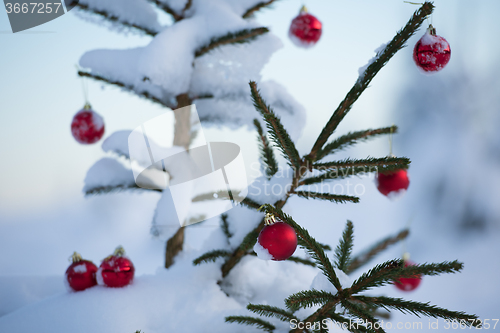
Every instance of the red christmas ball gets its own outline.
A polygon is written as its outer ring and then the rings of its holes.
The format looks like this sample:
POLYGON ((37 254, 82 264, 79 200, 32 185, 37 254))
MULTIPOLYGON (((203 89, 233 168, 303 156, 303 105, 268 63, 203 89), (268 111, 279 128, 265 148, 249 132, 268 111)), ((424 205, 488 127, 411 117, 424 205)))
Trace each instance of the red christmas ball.
POLYGON ((383 195, 391 197, 395 197, 404 193, 408 189, 409 185, 409 180, 407 170, 402 169, 402 170, 393 171, 389 172, 377 173, 376 181, 377 183, 377 188, 383 195))
POLYGON ((81 291, 94 286, 97 285, 96 277, 97 267, 92 262, 87 260, 83 260, 81 256, 75 251, 71 258, 73 262, 68 268, 65 273, 67 281, 72 290, 77 291, 81 291))
MULTIPOLYGON (((394 281, 394 285, 399 289, 403 291, 411 291, 417 288, 420 284, 422 279, 422 275, 415 275, 417 276, 406 278, 400 278, 396 281, 394 281)), ((416 264, 408 260, 406 260, 404 264, 405 268, 406 267, 414 265, 416 264)))
POLYGON ((261 259, 279 261, 286 260, 295 252, 297 245, 297 237, 294 229, 289 225, 283 222, 276 222, 271 224, 264 226, 259 235, 256 245, 254 246, 254 250, 261 259))
POLYGON ((449 43, 443 37, 436 35, 435 29, 430 25, 423 37, 415 44, 413 55, 413 59, 418 67, 425 72, 436 72, 441 70, 446 66, 450 59, 451 55, 451 51, 449 43))
POLYGON ((71 130, 72 134, 76 141, 82 144, 91 144, 95 143, 101 139, 105 131, 105 127, 103 119, 100 115, 91 110, 90 104, 86 104, 83 109, 78 112, 74 117, 71 124, 71 130))
POLYGON ((134 277, 135 268, 130 259, 124 256, 125 253, 122 247, 118 247, 115 251, 113 255, 109 256, 103 260, 101 264, 97 273, 97 279, 99 284, 103 284, 109 287, 123 287, 131 283, 134 277))
POLYGON ((291 40, 295 45, 300 47, 307 48, 312 46, 316 44, 320 38, 322 33, 322 23, 314 16, 308 13, 306 8, 303 6, 298 16, 292 20, 289 31, 289 36, 291 40))

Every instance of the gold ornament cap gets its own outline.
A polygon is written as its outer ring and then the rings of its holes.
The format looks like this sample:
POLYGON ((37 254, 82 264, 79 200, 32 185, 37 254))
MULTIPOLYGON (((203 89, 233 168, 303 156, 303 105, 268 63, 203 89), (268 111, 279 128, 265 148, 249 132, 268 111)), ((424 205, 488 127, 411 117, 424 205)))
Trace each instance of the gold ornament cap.
POLYGON ((269 213, 266 213, 264 220, 265 225, 271 225, 275 223, 276 223, 276 219, 275 216, 269 213))
POLYGON ((70 261, 74 263, 78 262, 83 260, 82 256, 78 253, 76 251, 67 259, 70 261))

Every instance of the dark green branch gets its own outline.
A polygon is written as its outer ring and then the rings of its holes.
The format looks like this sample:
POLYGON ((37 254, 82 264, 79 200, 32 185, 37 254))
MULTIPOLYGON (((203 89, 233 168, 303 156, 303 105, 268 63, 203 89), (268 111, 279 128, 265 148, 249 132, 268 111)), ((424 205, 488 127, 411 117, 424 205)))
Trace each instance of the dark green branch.
POLYGON ((93 8, 90 8, 88 5, 80 3, 77 1, 72 1, 71 5, 76 7, 83 11, 93 14, 97 15, 115 24, 119 24, 127 28, 132 28, 145 34, 150 36, 154 36, 160 31, 153 30, 149 28, 125 21, 120 17, 106 11, 93 8))
POLYGON ((260 153, 261 160, 264 165, 265 172, 268 178, 269 179, 278 172, 278 163, 276 160, 273 149, 271 146, 269 141, 264 133, 260 123, 257 119, 254 119, 254 124, 257 130, 258 134, 260 153))
POLYGON ((248 18, 252 16, 255 12, 260 10, 261 9, 266 7, 269 6, 277 0, 269 0, 267 1, 261 2, 248 9, 242 16, 244 18, 248 18))
POLYGON ((171 105, 167 103, 152 95, 145 91, 136 91, 132 85, 127 85, 121 82, 117 81, 110 80, 102 76, 82 71, 78 71, 78 75, 82 77, 86 77, 91 78, 95 80, 104 82, 121 88, 127 90, 125 91, 131 92, 139 96, 147 99, 162 106, 173 109, 175 109, 175 105, 171 105))
POLYGON ((104 186, 94 187, 85 191, 85 196, 99 195, 115 193, 129 191, 149 191, 162 192, 161 190, 153 189, 148 189, 139 187, 135 184, 132 184, 128 185, 122 185, 104 186))
POLYGON ((147 0, 155 4, 158 8, 162 10, 166 13, 172 16, 172 17, 176 22, 182 20, 184 17, 175 12, 174 10, 165 3, 159 0, 147 0))
POLYGON ((274 142, 282 152, 283 156, 287 159, 296 172, 300 167, 301 159, 295 146, 288 133, 283 126, 280 120, 273 111, 270 106, 266 105, 260 94, 254 81, 250 81, 250 85, 253 102, 255 107, 260 113, 266 122, 269 133, 274 142))
POLYGON ((310 198, 315 199, 319 199, 326 200, 337 203, 343 203, 350 202, 357 203, 359 202, 359 198, 357 197, 345 195, 339 195, 327 193, 321 193, 306 191, 295 191, 291 193, 293 193, 301 197, 308 199, 310 198))
POLYGON ((368 262, 376 255, 390 246, 397 243, 402 240, 406 239, 409 234, 409 229, 404 229, 397 234, 386 238, 380 241, 371 247, 352 259, 347 269, 347 272, 350 273, 357 269, 368 262))
POLYGON ((460 311, 452 311, 438 307, 429 303, 423 303, 412 301, 407 301, 399 298, 381 297, 377 297, 355 296, 354 298, 366 304, 381 307, 387 310, 394 309, 406 314, 413 314, 419 317, 422 315, 435 318, 440 318, 452 320, 456 319, 457 321, 464 320, 469 327, 473 321, 475 327, 480 324, 476 320, 478 316, 470 315, 460 311))
POLYGON ((199 57, 205 54, 214 49, 224 45, 233 44, 240 44, 249 42, 253 40, 257 37, 266 33, 269 32, 269 29, 264 27, 260 27, 262 28, 246 29, 233 33, 229 33, 223 36, 211 39, 211 41, 206 45, 199 48, 195 53, 195 57, 199 57))
POLYGON ((329 292, 316 290, 305 290, 291 295, 285 299, 285 304, 290 310, 295 311, 301 308, 306 308, 311 307, 317 305, 323 305, 329 302, 338 302, 339 300, 338 296, 333 295, 329 292))
POLYGON ((313 164, 313 169, 324 170, 337 170, 340 168, 350 168, 361 167, 365 169, 364 172, 370 172, 371 168, 375 168, 388 169, 389 167, 393 167, 396 169, 407 169, 410 163, 411 163, 409 159, 405 157, 393 157, 389 156, 387 157, 377 158, 355 159, 355 160, 348 158, 344 160, 321 163, 317 163, 313 164))
POLYGON ((347 221, 346 227, 340 240, 335 252, 336 260, 336 265, 338 269, 346 273, 352 250, 353 244, 353 224, 351 221, 347 221))
POLYGON ((228 219, 228 215, 226 214, 221 214, 221 228, 225 235, 227 239, 227 240, 229 244, 229 239, 234 235, 230 232, 229 228, 229 224, 227 220, 228 219))
POLYGON ((357 317, 362 319, 367 325, 370 324, 373 330, 380 333, 386 332, 382 329, 381 325, 378 324, 378 320, 373 317, 368 311, 360 306, 347 301, 342 301, 342 306, 348 310, 350 314, 357 317))
POLYGON ((365 71, 358 79, 355 84, 347 94, 343 101, 338 106, 318 137, 308 157, 315 162, 317 154, 323 147, 329 138, 352 107, 359 97, 369 85, 373 78, 398 51, 403 48, 408 40, 420 27, 423 23, 426 17, 430 15, 433 11, 434 5, 429 2, 425 2, 414 14, 403 29, 396 34, 395 36, 377 56, 375 60, 367 67, 365 71))
POLYGON ((248 304, 247 309, 261 316, 270 317, 274 317, 280 320, 285 322, 289 322, 293 319, 299 320, 293 315, 293 313, 277 307, 268 305, 262 305, 248 304))
POLYGON ((209 252, 208 252, 193 260, 193 265, 198 265, 203 263, 207 263, 214 262, 219 258, 227 257, 232 253, 226 250, 214 250, 209 252))
POLYGON ((272 332, 275 328, 275 326, 268 322, 259 318, 252 317, 246 316, 229 316, 225 318, 225 322, 243 324, 251 326, 255 326, 267 332, 272 332))
POLYGON ((397 126, 393 126, 389 127, 354 132, 350 132, 344 135, 325 145, 323 149, 319 150, 316 156, 316 159, 319 160, 328 155, 356 144, 371 139, 375 138, 381 135, 389 134, 397 132, 397 126))

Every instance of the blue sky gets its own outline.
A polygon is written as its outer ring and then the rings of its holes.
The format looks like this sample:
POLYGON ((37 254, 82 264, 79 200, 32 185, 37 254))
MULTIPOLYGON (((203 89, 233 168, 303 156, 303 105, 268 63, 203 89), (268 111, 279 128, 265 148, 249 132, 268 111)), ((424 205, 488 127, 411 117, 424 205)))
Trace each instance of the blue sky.
MULTIPOLYGON (((69 125, 72 117, 84 104, 80 80, 76 74, 75 65, 85 51, 100 48, 129 48, 147 44, 151 38, 130 33, 125 35, 82 20, 72 12, 46 24, 21 33, 11 34, 6 12, 0 12, 0 140, 1 163, 0 170, 0 216, 32 215, 42 211, 57 209, 65 204, 81 200, 83 180, 89 167, 104 154, 99 144, 87 147, 77 144, 70 135, 69 125)), ((417 7, 398 1, 328 1, 310 0, 306 2, 311 12, 323 22, 324 32, 321 40, 315 48, 308 50, 298 49, 289 42, 286 35, 290 20, 297 14, 302 2, 294 0, 284 0, 277 3, 274 8, 258 14, 257 20, 268 27, 284 41, 284 47, 275 54, 263 71, 264 77, 283 83, 294 97, 306 107, 309 117, 302 137, 298 144, 299 150, 305 152, 314 141, 315 137, 357 77, 358 71, 374 54, 373 50, 393 37, 395 32, 402 27, 417 7)), ((439 35, 446 37, 452 48, 452 59, 447 68, 437 75, 449 75, 461 67, 467 67, 470 72, 485 73, 496 62, 500 54, 498 42, 500 2, 493 0, 472 1, 458 0, 437 0, 433 22, 439 35)), ((409 41, 409 47, 401 51, 375 79, 340 128, 338 132, 392 124, 391 115, 399 88, 410 80, 416 70, 411 58, 411 49, 423 31, 409 41)), ((135 128, 143 122, 166 111, 158 106, 112 87, 89 81, 89 98, 95 110, 105 117, 108 135, 117 130, 135 128)), ((388 147, 385 140, 356 151, 361 155, 384 156, 388 147)), ((237 142, 252 142, 255 133, 243 130, 218 133, 237 142)), ((255 150, 249 149, 250 159, 255 158, 255 150)))

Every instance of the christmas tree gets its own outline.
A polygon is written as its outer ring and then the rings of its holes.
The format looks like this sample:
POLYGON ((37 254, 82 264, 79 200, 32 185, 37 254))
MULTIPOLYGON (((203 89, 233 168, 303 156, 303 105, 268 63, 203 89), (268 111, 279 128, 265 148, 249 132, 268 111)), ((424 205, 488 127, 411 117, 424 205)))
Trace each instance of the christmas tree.
MULTIPOLYGON (((321 244, 289 214, 285 213, 288 200, 294 197, 329 201, 333 203, 358 203, 359 197, 320 191, 325 183, 366 173, 388 174, 407 169, 410 163, 408 158, 391 156, 378 158, 327 160, 335 153, 365 141, 397 132, 397 126, 355 131, 332 138, 338 126, 375 76, 418 30, 434 8, 430 2, 424 3, 389 43, 377 50, 376 55, 361 71, 358 79, 329 119, 308 154, 300 155, 295 144, 304 116, 302 108, 275 82, 261 82, 259 74, 263 65, 277 46, 276 38, 250 18, 255 12, 271 5, 272 1, 155 1, 154 5, 172 16, 175 23, 164 31, 158 24, 148 2, 136 0, 118 6, 111 2, 87 1, 76 4, 82 10, 100 16, 111 22, 155 37, 147 47, 128 50, 96 50, 85 54, 80 61, 79 75, 112 84, 173 110, 175 116, 174 145, 189 149, 193 133, 191 120, 177 110, 195 103, 202 121, 229 127, 254 126, 261 151, 262 175, 251 186, 262 191, 255 195, 251 190, 241 204, 220 216, 220 227, 212 233, 200 253, 184 252, 186 227, 162 228, 175 212, 162 210, 163 196, 159 201, 152 227, 153 234, 166 240, 164 271, 148 285, 143 280, 134 295, 140 299, 143 292, 175 298, 182 304, 177 308, 169 308, 168 320, 158 321, 167 326, 156 327, 158 322, 148 327, 127 328, 148 331, 234 331, 236 327, 222 322, 252 325, 267 331, 329 331, 323 324, 329 320, 343 329, 355 332, 383 332, 384 328, 379 318, 386 316, 386 310, 457 321, 466 326, 477 326, 481 324, 476 316, 442 308, 426 303, 382 296, 371 296, 365 291, 406 279, 419 279, 423 276, 458 272, 463 268, 459 261, 409 265, 405 259, 394 259, 366 268, 366 264, 387 247, 405 239, 410 231, 405 229, 376 243, 356 256, 352 256, 354 224, 348 221, 338 244, 321 244), (315 276, 310 289, 289 293, 294 287, 285 286, 266 297, 253 297, 267 304, 248 304, 246 309, 266 319, 246 315, 235 304, 235 300, 247 300, 244 275, 251 271, 263 271, 261 284, 270 279, 272 287, 284 282, 288 273, 304 269, 315 276), (307 255, 290 256, 270 268, 254 256, 277 256, 259 240, 264 229, 278 223, 283 223, 293 228, 299 245, 307 255), (193 289, 186 295, 172 293, 179 287, 193 289), (354 282, 349 275, 363 267, 364 271, 354 282), (276 185, 283 189, 278 194, 265 192, 276 185), (194 315, 196 323, 179 323, 194 315), (283 157, 287 165, 279 166, 278 153, 283 157), (202 321, 208 317, 213 327, 206 327, 202 321), (326 254, 335 247, 333 260, 326 254), (207 307, 217 307, 207 314, 203 315, 207 307), (229 60, 233 65, 224 65, 229 60)), ((145 191, 136 185, 130 169, 119 158, 131 159, 125 141, 131 131, 113 133, 103 144, 103 149, 117 156, 99 161, 90 169, 86 179, 85 191, 88 195, 107 194, 117 191, 145 191)), ((100 302, 89 293, 84 307, 100 302)), ((147 303, 146 299, 138 301, 138 306, 147 303)), ((307 200, 300 204, 307 210, 307 200)))

